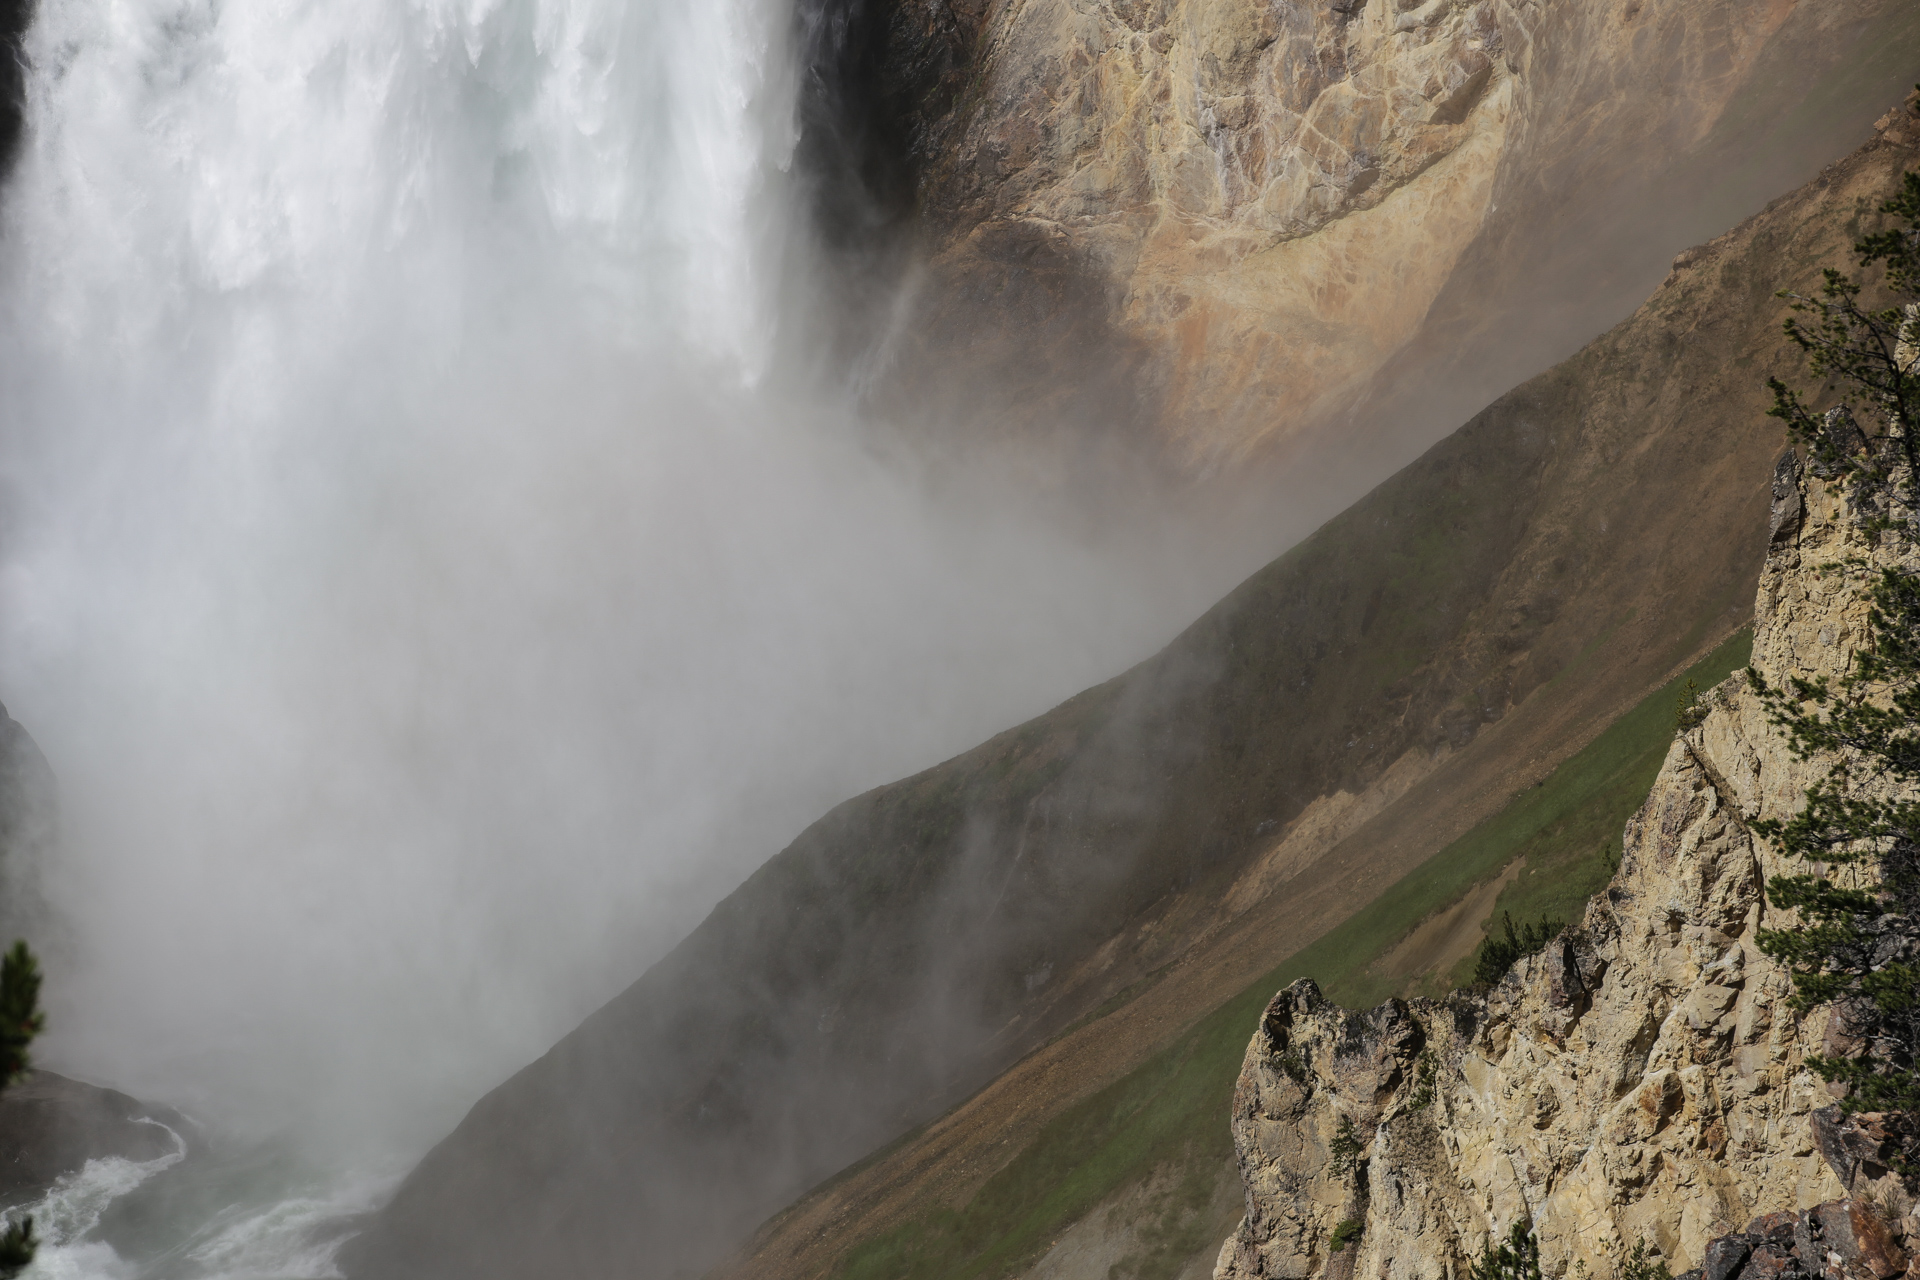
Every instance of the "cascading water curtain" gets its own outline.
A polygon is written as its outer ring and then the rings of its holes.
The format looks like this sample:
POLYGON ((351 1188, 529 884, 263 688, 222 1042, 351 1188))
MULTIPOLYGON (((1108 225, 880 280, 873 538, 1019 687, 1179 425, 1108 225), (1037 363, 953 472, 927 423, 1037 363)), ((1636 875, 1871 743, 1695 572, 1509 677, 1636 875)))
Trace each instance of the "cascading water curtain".
MULTIPOLYGON (((795 438, 756 393, 774 356, 768 258, 788 231, 779 178, 793 140, 780 6, 755 0, 708 3, 177 3, 170 0, 47 0, 32 35, 31 134, 6 205, 7 645, 16 713, 37 727, 61 769, 78 843, 68 896, 156 955, 182 925, 201 940, 173 945, 181 963, 253 972, 98 992, 63 1023, 80 1036, 109 1012, 139 1060, 195 1062, 296 1044, 296 1032, 228 1026, 229 1010, 302 1003, 317 1036, 435 1026, 465 1059, 474 1031, 514 1004, 522 963, 487 965, 567 916, 588 933, 605 928, 584 892, 551 890, 557 847, 616 834, 595 825, 645 821, 608 797, 675 759, 630 726, 687 675, 685 611, 705 608, 705 576, 756 550, 756 534, 714 544, 705 525, 739 515, 731 492, 686 493, 722 475, 746 488, 774 480, 749 459, 795 438), (447 969, 391 1007, 301 999, 303 975, 361 964, 392 991, 447 969)), ((361 1082, 309 1042, 276 1069, 310 1074, 302 1089, 358 1091, 361 1082)), ((521 1027, 486 1034, 538 1050, 521 1027)), ((384 1056, 369 1072, 411 1070, 384 1056)))
MULTIPOLYGON (((253 1201, 146 1243, 195 1275, 320 1274, 332 1245, 321 1224, 363 1204, 482 1094, 634 978, 739 879, 838 799, 924 766, 1114 671, 1169 625, 1125 564, 1007 506, 941 492, 874 450, 813 367, 810 238, 796 198, 791 12, 778 0, 44 0, 31 33, 28 132, 0 230, 0 696, 43 744, 62 782, 66 840, 47 881, 70 944, 53 957, 45 1061, 187 1109, 230 1144, 276 1139, 291 1156, 248 1182, 253 1201)), ((133 1246, 95 1240, 78 1210, 44 1264, 124 1275, 133 1246)), ((132 1173, 115 1168, 72 1197, 122 1194, 132 1173)))

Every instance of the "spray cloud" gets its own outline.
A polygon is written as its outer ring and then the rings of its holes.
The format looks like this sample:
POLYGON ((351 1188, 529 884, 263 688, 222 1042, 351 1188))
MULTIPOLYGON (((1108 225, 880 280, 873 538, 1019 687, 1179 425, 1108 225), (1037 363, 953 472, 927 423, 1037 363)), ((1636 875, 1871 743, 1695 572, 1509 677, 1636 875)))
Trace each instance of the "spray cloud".
POLYGON ((1076 535, 990 484, 930 486, 900 454, 877 452, 807 340, 821 298, 790 168, 796 133, 788 9, 776 0, 345 0, 224 5, 207 0, 45 0, 31 39, 30 136, 6 203, 0 282, 5 529, 0 531, 0 694, 45 746, 64 787, 68 846, 50 888, 75 930, 73 965, 53 978, 55 1029, 44 1058, 254 1131, 298 1123, 351 1147, 376 1139, 415 1153, 477 1096, 630 980, 743 874, 836 799, 925 765, 1137 658, 1232 576, 1161 572, 1176 560, 1076 535))

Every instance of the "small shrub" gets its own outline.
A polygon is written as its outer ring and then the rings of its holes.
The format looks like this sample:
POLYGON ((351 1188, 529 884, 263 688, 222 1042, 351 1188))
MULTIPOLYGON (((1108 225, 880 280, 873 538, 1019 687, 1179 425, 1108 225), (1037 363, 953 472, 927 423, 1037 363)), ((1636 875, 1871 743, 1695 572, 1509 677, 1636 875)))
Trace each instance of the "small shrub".
POLYGON ((1676 707, 1676 733, 1683 733, 1700 725, 1706 717, 1709 709, 1702 700, 1696 682, 1690 678, 1678 697, 1676 707))
MULTIPOLYGON (((30 1067, 29 1046, 45 1025, 38 1001, 42 980, 34 957, 24 941, 18 942, 0 961, 0 1088, 16 1082, 30 1067)), ((37 1244, 30 1215, 7 1226, 0 1234, 0 1280, 14 1280, 32 1263, 37 1244)))
POLYGON ((1331 1160, 1329 1167, 1336 1176, 1343 1176, 1355 1171, 1365 1147, 1355 1131, 1355 1127, 1350 1117, 1342 1117, 1335 1137, 1330 1145, 1331 1160))
POLYGON ((28 1215, 7 1228, 0 1236, 0 1275, 16 1276, 33 1262, 37 1243, 33 1230, 33 1219, 28 1215))
POLYGON ((1643 1238, 1625 1258, 1619 1273, 1620 1280, 1674 1280, 1669 1268, 1657 1252, 1650 1252, 1648 1244, 1643 1238))
POLYGON ((38 1002, 41 980, 36 961, 24 942, 18 942, 0 963, 0 1087, 13 1083, 31 1067, 27 1047, 45 1026, 38 1002))
POLYGON ((1431 1050, 1421 1052, 1418 1060, 1415 1090, 1408 1109, 1411 1113, 1426 1110, 1434 1101, 1436 1085, 1436 1075, 1435 1060, 1431 1050))
POLYGON ((1308 1085, 1308 1072, 1306 1064, 1297 1051, 1290 1049, 1279 1056, 1278 1063, 1281 1070, 1297 1084, 1304 1086, 1308 1085))
POLYGON ((1332 1235, 1330 1243, 1330 1252, 1335 1253, 1342 1252, 1347 1245, 1359 1237, 1363 1230, 1363 1223, 1358 1219, 1348 1218, 1339 1223, 1332 1235))
POLYGON ((1525 925, 1516 930, 1510 914, 1503 912, 1504 936, 1489 936, 1482 945, 1476 961, 1474 981, 1477 986, 1490 987, 1499 982, 1519 959, 1537 953, 1564 930, 1565 922, 1544 917, 1536 924, 1525 925))
POLYGON ((1507 1242, 1498 1246, 1490 1239, 1470 1272, 1471 1280, 1543 1280, 1539 1260, 1538 1240, 1524 1224, 1516 1223, 1511 1228, 1507 1242))

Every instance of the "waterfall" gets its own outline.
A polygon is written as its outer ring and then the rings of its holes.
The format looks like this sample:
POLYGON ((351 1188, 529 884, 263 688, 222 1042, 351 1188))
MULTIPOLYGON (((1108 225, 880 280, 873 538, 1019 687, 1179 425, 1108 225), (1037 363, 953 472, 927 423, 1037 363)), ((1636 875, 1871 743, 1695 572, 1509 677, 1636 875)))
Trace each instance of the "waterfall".
POLYGON ((640 973, 737 881, 836 800, 938 760, 1138 658, 1220 585, 1203 573, 1159 571, 995 485, 933 476, 859 413, 821 338, 827 297, 793 162, 797 130, 789 6, 765 0, 44 0, 29 36, 28 128, 0 225, 0 699, 42 742, 64 789, 65 849, 46 881, 75 941, 49 978, 52 1024, 41 1058, 187 1109, 214 1127, 251 1137, 293 1133, 313 1161, 356 1171, 416 1157, 477 1098, 640 973))

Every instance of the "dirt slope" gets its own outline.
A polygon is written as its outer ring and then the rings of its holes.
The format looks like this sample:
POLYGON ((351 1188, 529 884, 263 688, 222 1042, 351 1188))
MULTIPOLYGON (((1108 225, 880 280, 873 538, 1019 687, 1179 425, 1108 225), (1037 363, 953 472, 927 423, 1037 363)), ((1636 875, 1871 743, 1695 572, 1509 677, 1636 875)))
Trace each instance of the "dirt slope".
MULTIPOLYGON (((1447 682, 1454 712, 1505 711, 1476 734, 1466 717, 1425 723, 1467 729, 1456 748, 1444 733, 1421 744, 1431 764, 1409 788, 1384 769, 1374 785, 1399 792, 1368 817, 1366 794, 1333 808, 1364 816, 1328 848, 1323 835, 1278 876, 1266 875, 1256 849, 1230 889, 1208 883, 1169 897, 1128 940, 1192 920, 1177 960, 1131 1001, 1042 1048, 906 1143, 819 1190, 768 1224, 724 1276, 827 1277, 856 1246, 935 1206, 963 1206, 1053 1119, 1176 1041, 1205 1013, 1339 921, 1582 744, 1600 725, 1745 616, 1764 549, 1765 475, 1781 436, 1764 414, 1763 378, 1784 371, 1773 290, 1815 279, 1820 265, 1839 260, 1864 208, 1889 192, 1901 171, 1919 162, 1920 122, 1903 115, 1881 138, 1727 235, 1683 255, 1666 283, 1634 317, 1566 363, 1510 394, 1234 597, 1240 601, 1294 561, 1448 499, 1501 505, 1516 524, 1487 594, 1434 602, 1472 618, 1441 645, 1418 679, 1447 682), (1247 900, 1249 885, 1267 890, 1231 922, 1200 923, 1222 905, 1247 900), (1505 488, 1520 457, 1524 481, 1505 488)), ((1340 759, 1384 758, 1378 744, 1399 729, 1383 717, 1339 744, 1340 759)), ((1411 555, 1364 566, 1388 584, 1419 572, 1411 555)), ((1382 696, 1355 702, 1378 713, 1412 705, 1382 696)), ((1265 865, 1286 861, 1284 838, 1266 850, 1265 865)), ((1331 650, 1366 638, 1334 633, 1322 642, 1331 650)), ((1273 711, 1264 690, 1249 713, 1273 711)), ((1089 1258, 1113 1253, 1075 1242, 1089 1258)))

